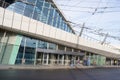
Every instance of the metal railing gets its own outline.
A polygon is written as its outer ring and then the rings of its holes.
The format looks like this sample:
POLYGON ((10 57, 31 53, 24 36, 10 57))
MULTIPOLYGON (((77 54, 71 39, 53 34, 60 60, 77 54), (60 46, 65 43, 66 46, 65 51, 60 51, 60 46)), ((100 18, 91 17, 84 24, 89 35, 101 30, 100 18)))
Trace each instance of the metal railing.
MULTIPOLYGON (((84 33, 82 37, 87 40, 95 42, 97 42, 97 43, 102 45, 101 43, 102 41, 89 36, 85 34, 84 33)), ((103 44, 103 46, 105 46, 115 50, 120 52, 120 49, 119 49, 114 46, 110 44, 108 43, 110 42, 107 42, 103 44)))

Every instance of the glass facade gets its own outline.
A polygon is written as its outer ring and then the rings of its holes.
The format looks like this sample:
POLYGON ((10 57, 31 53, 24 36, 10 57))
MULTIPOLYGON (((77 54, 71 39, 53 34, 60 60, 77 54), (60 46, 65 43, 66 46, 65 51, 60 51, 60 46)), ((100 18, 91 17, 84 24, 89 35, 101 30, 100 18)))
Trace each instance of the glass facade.
POLYGON ((55 7, 53 3, 48 0, 15 0, 17 1, 6 8, 9 10, 11 10, 15 12, 26 16, 31 18, 42 22, 46 24, 48 24, 52 26, 63 30, 71 33, 75 33, 73 31, 70 27, 68 23, 67 24, 65 20, 62 15, 63 14, 60 14, 59 10, 55 7))
POLYGON ((38 49, 43 49, 56 50, 57 44, 49 42, 43 41, 44 40, 40 40, 33 38, 24 36, 15 34, 11 32, 3 31, 5 30, 0 30, 0 64, 22 64, 22 61, 24 58, 25 62, 24 64, 34 64, 37 51, 35 50, 38 49))
POLYGON ((47 49, 56 50, 56 44, 44 41, 32 38, 23 36, 21 42, 17 57, 16 62, 16 64, 22 64, 22 60, 25 59, 25 64, 34 64, 35 58, 35 54, 37 53, 36 49, 47 49))
POLYGON ((30 37, 17 34, 3 30, 0 30, 0 64, 27 64, 31 65, 42 64, 62 64, 62 65, 66 64, 70 64, 70 61, 73 57, 76 60, 83 60, 83 56, 77 55, 77 56, 73 54, 64 54, 64 52, 77 52, 81 51, 82 53, 86 53, 86 60, 89 56, 90 60, 90 64, 93 65, 105 65, 106 57, 99 55, 88 52, 82 52, 81 50, 65 46, 43 40, 38 39, 30 37), (61 53, 57 53, 58 50, 58 52, 60 51, 61 53), (43 50, 45 51, 40 51, 43 50), (55 51, 56 53, 54 53, 55 51), (48 52, 49 51, 51 52, 48 52))

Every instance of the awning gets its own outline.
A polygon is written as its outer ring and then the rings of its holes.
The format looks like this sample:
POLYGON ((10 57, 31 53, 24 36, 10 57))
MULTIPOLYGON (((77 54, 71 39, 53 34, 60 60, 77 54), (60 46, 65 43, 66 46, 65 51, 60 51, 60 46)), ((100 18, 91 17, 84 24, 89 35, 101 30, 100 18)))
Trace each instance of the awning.
POLYGON ((37 52, 49 53, 54 54, 59 54, 64 55, 62 54, 75 55, 84 56, 86 54, 79 52, 73 52, 69 51, 57 50, 44 49, 37 48, 37 52))

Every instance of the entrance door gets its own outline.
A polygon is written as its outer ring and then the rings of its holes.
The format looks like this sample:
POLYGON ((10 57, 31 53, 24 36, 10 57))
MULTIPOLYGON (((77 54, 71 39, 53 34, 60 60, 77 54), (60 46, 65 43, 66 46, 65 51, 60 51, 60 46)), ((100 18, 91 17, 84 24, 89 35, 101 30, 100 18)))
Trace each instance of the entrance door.
POLYGON ((37 65, 41 65, 42 64, 43 54, 44 53, 37 53, 37 55, 36 59, 37 57, 36 61, 37 59, 36 63, 37 65))

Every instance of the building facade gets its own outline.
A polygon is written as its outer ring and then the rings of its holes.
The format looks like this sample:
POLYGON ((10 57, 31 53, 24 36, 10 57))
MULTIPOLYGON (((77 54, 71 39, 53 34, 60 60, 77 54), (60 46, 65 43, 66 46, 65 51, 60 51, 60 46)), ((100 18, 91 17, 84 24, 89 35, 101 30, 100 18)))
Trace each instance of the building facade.
POLYGON ((56 5, 54 1, 52 0, 4 0, 0 0, 0 7, 1 5, 0 12, 0 64, 20 64, 41 65, 69 65, 71 64, 71 60, 74 59, 74 65, 78 60, 81 64, 82 63, 86 60, 90 59, 90 63, 93 65, 98 65, 113 64, 115 60, 119 60, 119 55, 115 54, 120 52, 113 49, 97 43, 88 41, 76 35, 74 31, 71 27, 70 25, 63 14, 56 5))

